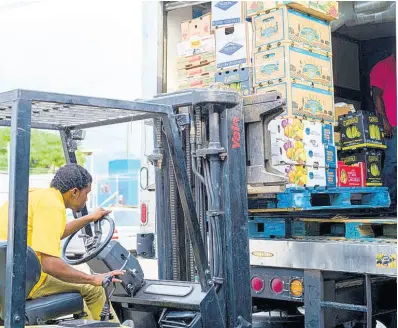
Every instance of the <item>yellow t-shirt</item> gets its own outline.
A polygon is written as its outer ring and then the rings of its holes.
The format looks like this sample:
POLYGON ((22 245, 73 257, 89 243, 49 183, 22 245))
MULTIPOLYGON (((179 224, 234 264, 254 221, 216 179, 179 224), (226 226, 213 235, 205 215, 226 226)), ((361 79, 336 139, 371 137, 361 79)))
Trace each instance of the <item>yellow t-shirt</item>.
MULTIPOLYGON (((61 257, 61 238, 64 232, 66 224, 66 210, 62 195, 59 191, 53 188, 48 188, 44 189, 29 189, 28 213, 27 234, 27 245, 31 247, 36 253, 41 263, 41 259, 40 252, 55 257, 61 257)), ((8 226, 8 201, 0 207, 0 240, 7 240, 8 226)), ((39 280, 30 293, 29 297, 42 285, 47 275, 42 271, 39 280)))

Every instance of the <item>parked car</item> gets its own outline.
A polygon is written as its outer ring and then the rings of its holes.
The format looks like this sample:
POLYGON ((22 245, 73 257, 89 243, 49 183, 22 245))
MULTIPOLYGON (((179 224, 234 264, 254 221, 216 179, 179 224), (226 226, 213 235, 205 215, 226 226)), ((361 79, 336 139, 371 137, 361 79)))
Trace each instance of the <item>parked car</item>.
MULTIPOLYGON (((140 227, 141 223, 139 210, 135 208, 113 207, 111 209, 110 217, 115 221, 115 230, 112 239, 119 241, 122 246, 132 253, 136 253, 137 239, 137 233, 140 233, 140 227)), ((66 255, 69 257, 78 257, 85 253, 85 250, 83 242, 83 238, 79 237, 82 233, 78 232, 71 240, 68 246, 66 255)), ((109 229, 109 225, 105 222, 102 227, 103 237, 107 236, 109 229)), ((72 211, 68 210, 67 213, 67 223, 74 219, 72 211)), ((89 208, 89 213, 93 210, 89 208)))

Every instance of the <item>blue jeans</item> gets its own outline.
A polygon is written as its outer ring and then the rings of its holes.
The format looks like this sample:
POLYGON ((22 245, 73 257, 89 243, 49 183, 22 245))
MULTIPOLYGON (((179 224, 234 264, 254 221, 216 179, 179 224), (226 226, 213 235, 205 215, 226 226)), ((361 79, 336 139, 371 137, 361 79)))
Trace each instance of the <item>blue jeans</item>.
POLYGON ((394 134, 392 138, 387 138, 385 139, 387 147, 385 154, 383 172, 383 186, 388 187, 391 199, 391 203, 395 205, 397 198, 397 127, 394 127, 394 134))

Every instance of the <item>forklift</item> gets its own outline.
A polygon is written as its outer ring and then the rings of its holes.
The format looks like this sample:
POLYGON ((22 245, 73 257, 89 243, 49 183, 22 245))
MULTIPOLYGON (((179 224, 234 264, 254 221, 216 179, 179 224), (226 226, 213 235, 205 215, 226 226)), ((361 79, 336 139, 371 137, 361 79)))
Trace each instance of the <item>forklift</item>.
MULTIPOLYGON (((5 327, 20 327, 50 324, 65 327, 115 327, 120 325, 109 322, 109 306, 111 301, 121 321, 129 320, 130 327, 218 327, 252 327, 252 298, 250 286, 250 276, 245 143, 245 135, 242 97, 237 92, 200 89, 160 95, 150 100, 127 101, 23 90, 16 90, 0 94, 0 126, 11 126, 11 144, 8 241, 0 243, 0 307, 5 327), (157 129, 156 148, 152 158, 157 167, 166 162, 173 177, 171 186, 157 178, 157 189, 166 193, 179 191, 179 204, 157 203, 157 211, 174 211, 179 213, 180 226, 173 226, 166 219, 156 233, 166 236, 179 232, 180 244, 186 244, 187 259, 178 269, 180 275, 166 274, 168 279, 146 280, 137 259, 112 238, 115 223, 108 217, 104 217, 93 226, 84 227, 83 235, 86 251, 81 259, 76 260, 66 257, 68 245, 73 235, 66 240, 62 250, 62 257, 69 264, 87 263, 93 272, 103 273, 118 269, 126 270, 121 283, 113 284, 110 279, 104 279, 103 286, 107 298, 100 321, 87 321, 82 318, 83 300, 79 293, 58 294, 27 301, 27 296, 40 277, 40 264, 33 250, 27 246, 27 228, 30 138, 31 129, 59 130, 67 163, 76 163, 77 142, 85 137, 83 129, 152 118, 157 129), (189 141, 198 137, 192 124, 199 113, 208 119, 207 139, 200 149, 186 149, 194 143, 189 141), (207 212, 196 207, 198 198, 203 197, 208 203, 207 212), (195 181, 203 186, 203 193, 193 195, 192 186, 195 181), (107 223, 110 228, 106 236, 101 229, 107 223), (208 158, 207 164, 198 167, 201 158, 208 158), (196 174, 194 178, 187 171, 187 164, 196 174), (183 144, 184 136, 189 142, 183 144)), ((247 100, 255 107, 251 115, 271 119, 281 113, 284 102, 273 93, 260 101, 247 100)), ((79 213, 74 213, 75 217, 88 214, 86 207, 79 213)), ((165 243, 158 245, 158 251, 165 253, 165 243)), ((196 128, 206 129, 197 121, 196 128)))

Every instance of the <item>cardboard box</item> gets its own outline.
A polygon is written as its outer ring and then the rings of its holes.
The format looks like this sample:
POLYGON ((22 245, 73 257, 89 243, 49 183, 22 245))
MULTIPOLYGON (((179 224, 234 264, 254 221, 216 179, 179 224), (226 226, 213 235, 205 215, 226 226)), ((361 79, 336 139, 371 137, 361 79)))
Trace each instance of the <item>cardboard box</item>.
POLYGON ((271 91, 276 91, 280 93, 282 98, 286 99, 287 105, 284 113, 280 116, 295 116, 311 120, 329 122, 334 122, 334 99, 333 92, 317 88, 314 88, 308 85, 286 82, 281 82, 262 87, 255 87, 255 93, 260 94, 271 91))
POLYGON ((330 124, 323 124, 322 127, 322 140, 323 144, 331 145, 335 146, 334 131, 334 125, 330 124))
POLYGON ((337 162, 336 147, 329 145, 317 144, 317 145, 305 143, 301 141, 285 140, 279 140, 275 142, 271 142, 271 149, 272 165, 291 164, 298 164, 321 167, 326 168, 324 167, 336 168, 337 162))
POLYGON ((186 57, 182 57, 178 58, 177 63, 177 69, 179 70, 184 69, 188 69, 198 67, 209 64, 215 62, 216 58, 215 53, 215 48, 213 52, 208 52, 192 56, 186 57))
POLYGON ((245 96, 253 94, 252 76, 252 72, 251 68, 245 67, 230 70, 220 71, 215 73, 215 81, 216 85, 221 84, 217 89, 228 90, 234 90, 239 92, 245 96))
POLYGON ((285 5, 296 10, 303 12, 315 17, 325 20, 329 21, 339 19, 338 1, 264 1, 264 10, 272 10, 278 8, 285 5))
POLYGON ((205 37, 199 38, 192 38, 191 40, 183 42, 177 44, 177 51, 178 57, 187 57, 205 53, 210 51, 210 53, 215 51, 215 39, 214 35, 210 35, 205 37))
POLYGON ((244 3, 239 1, 212 1, 211 5, 212 17, 212 28, 230 26, 241 23, 245 21, 244 14, 244 3))
POLYGON ((338 1, 309 1, 309 9, 307 12, 311 15, 316 16, 322 19, 329 20, 334 20, 339 19, 339 8, 338 1))
POLYGON ((216 71, 216 66, 214 62, 207 65, 189 69, 178 70, 178 79, 181 80, 189 78, 196 78, 206 74, 214 74, 216 71))
POLYGON ((303 141, 308 143, 330 145, 334 146, 333 130, 333 126, 330 124, 323 124, 318 122, 303 120, 304 126, 304 132, 303 141))
POLYGON ((246 9, 245 7, 245 12, 247 17, 251 17, 259 13, 260 12, 264 11, 266 4, 264 1, 245 1, 246 9))
POLYGON ((381 121, 378 116, 366 111, 357 111, 357 112, 344 115, 339 117, 339 126, 341 137, 341 142, 342 150, 351 150, 363 148, 372 148, 385 149, 386 147, 383 135, 383 130, 381 121))
POLYGON ((334 145, 333 137, 332 136, 333 126, 329 124, 323 124, 319 122, 313 122, 296 118, 276 118, 270 122, 268 126, 271 136, 271 140, 300 140, 307 144, 318 145, 334 145))
POLYGON ((310 166, 300 165, 281 165, 273 167, 285 175, 288 180, 286 187, 314 187, 319 186, 336 187, 336 169, 316 168, 310 166))
POLYGON ((289 8, 283 7, 275 11, 262 15, 253 18, 254 42, 255 53, 264 50, 269 50, 270 47, 274 47, 284 43, 294 43, 309 50, 318 50, 327 53, 331 53, 331 31, 328 23, 319 19, 307 15, 289 8))
POLYGON ((193 37, 203 37, 207 36, 211 34, 211 13, 204 15, 195 19, 184 21, 181 24, 181 40, 184 41, 188 41, 193 37))
MULTIPOLYGON (((336 187, 337 185, 337 168, 331 168, 327 168, 325 169, 326 175, 326 186, 329 187, 336 187)), ((336 162, 336 167, 337 167, 337 163, 336 162)))
POLYGON ((258 85, 265 82, 282 79, 298 83, 304 82, 311 83, 316 87, 329 88, 333 88, 333 76, 332 63, 330 58, 321 54, 288 45, 282 45, 282 46, 259 52, 254 54, 253 58, 254 76, 254 84, 258 85))
POLYGON ((351 112, 355 112, 355 107, 351 104, 342 103, 339 103, 335 104, 335 121, 338 121, 339 117, 340 116, 349 114, 351 112))
POLYGON ((246 22, 244 23, 237 24, 232 27, 220 28, 216 30, 216 59, 217 67, 222 69, 236 67, 243 65, 249 66, 251 63, 251 51, 250 42, 252 38, 251 23, 246 22))
POLYGON ((366 178, 365 165, 361 163, 354 165, 347 165, 343 162, 339 160, 337 171, 337 187, 364 187, 366 178))
POLYGON ((357 164, 358 162, 364 163, 366 170, 366 186, 382 186, 382 151, 375 150, 369 149, 362 149, 355 152, 343 152, 340 159, 343 162, 347 165, 357 164))
POLYGON ((205 88, 211 86, 212 83, 214 83, 214 74, 209 74, 201 76, 199 78, 195 78, 187 79, 178 82, 178 88, 179 90, 197 88, 205 88))

